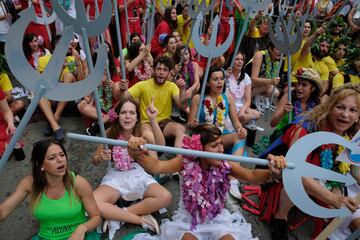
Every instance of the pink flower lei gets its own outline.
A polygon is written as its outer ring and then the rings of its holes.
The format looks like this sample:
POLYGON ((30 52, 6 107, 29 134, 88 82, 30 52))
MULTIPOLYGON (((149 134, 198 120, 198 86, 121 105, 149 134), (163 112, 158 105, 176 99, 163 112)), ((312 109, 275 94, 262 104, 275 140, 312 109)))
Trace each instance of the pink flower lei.
MULTIPOLYGON (((113 146, 112 149, 112 157, 114 164, 115 169, 119 171, 133 170, 133 163, 135 163, 135 160, 130 157, 132 156, 129 155, 126 147, 117 146, 113 146)), ((118 140, 124 140, 124 137, 121 135, 119 135, 118 140)))
MULTIPOLYGON (((190 230, 195 229, 198 222, 198 215, 200 219, 200 223, 204 223, 206 219, 214 219, 224 208, 226 196, 229 189, 230 188, 229 175, 231 167, 227 162, 223 161, 219 167, 212 166, 206 170, 202 168, 197 158, 193 157, 184 157, 183 164, 183 169, 181 173, 183 177, 182 190, 183 201, 185 208, 192 216, 192 220, 190 230)), ((202 146, 200 140, 200 135, 194 135, 190 137, 186 136, 183 141, 183 148, 202 151, 202 146)))

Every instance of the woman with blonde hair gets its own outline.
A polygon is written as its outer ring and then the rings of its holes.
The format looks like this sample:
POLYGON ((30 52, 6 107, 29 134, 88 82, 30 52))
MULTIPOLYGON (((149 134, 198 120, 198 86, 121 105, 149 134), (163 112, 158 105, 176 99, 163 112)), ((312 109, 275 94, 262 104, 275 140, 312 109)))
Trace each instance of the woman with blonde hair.
MULTIPOLYGON (((288 148, 299 139, 308 134, 319 131, 326 131, 335 133, 349 140, 355 135, 359 128, 358 124, 359 120, 360 106, 360 86, 348 84, 333 92, 328 102, 322 103, 314 108, 304 116, 304 120, 299 124, 295 124, 289 127, 281 139, 288 148)), ((261 199, 261 205, 268 208, 262 207, 263 214, 260 219, 266 221, 270 221, 273 239, 287 239, 287 223, 288 213, 293 206, 281 183, 266 187, 261 199)), ((345 206, 354 212, 357 207, 354 199, 344 196, 341 190, 345 187, 340 183, 336 183, 320 180, 316 180, 310 177, 303 177, 303 183, 307 193, 318 200, 326 206, 337 208, 345 206)), ((317 166, 344 174, 350 173, 351 167, 346 163, 336 161, 336 157, 342 150, 341 146, 333 144, 326 144, 317 148, 307 157, 306 161, 317 166)), ((324 222, 320 219, 315 219, 315 229, 312 236, 313 239, 322 231, 324 222)))

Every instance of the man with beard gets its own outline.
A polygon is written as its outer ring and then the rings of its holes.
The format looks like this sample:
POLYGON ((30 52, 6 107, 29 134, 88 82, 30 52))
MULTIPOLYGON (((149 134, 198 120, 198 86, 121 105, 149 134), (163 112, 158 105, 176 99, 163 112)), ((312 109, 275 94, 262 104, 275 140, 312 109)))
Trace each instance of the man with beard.
POLYGON ((297 62, 292 70, 293 74, 295 74, 299 68, 312 68, 316 70, 320 74, 320 78, 323 83, 323 89, 322 96, 328 91, 329 87, 329 70, 326 64, 323 60, 323 58, 329 55, 330 39, 323 35, 325 31, 321 26, 312 34, 304 44, 300 52, 300 55, 297 62))
POLYGON ((174 103, 181 109, 185 110, 187 106, 186 89, 186 85, 184 79, 177 79, 176 84, 170 81, 170 71, 172 68, 172 60, 166 56, 162 56, 155 61, 154 66, 154 78, 139 82, 126 91, 127 87, 123 80, 121 87, 122 95, 126 97, 132 97, 138 101, 140 106, 140 115, 142 123, 142 135, 149 139, 154 139, 149 143, 165 144, 163 139, 155 139, 154 136, 153 131, 162 131, 165 138, 171 137, 175 137, 175 147, 181 147, 182 140, 185 128, 182 124, 175 122, 170 119, 172 110, 172 104, 174 103), (161 129, 152 129, 149 123, 149 119, 146 111, 157 111, 157 115, 156 119, 160 128, 161 129), (152 106, 149 109, 148 106, 152 106))

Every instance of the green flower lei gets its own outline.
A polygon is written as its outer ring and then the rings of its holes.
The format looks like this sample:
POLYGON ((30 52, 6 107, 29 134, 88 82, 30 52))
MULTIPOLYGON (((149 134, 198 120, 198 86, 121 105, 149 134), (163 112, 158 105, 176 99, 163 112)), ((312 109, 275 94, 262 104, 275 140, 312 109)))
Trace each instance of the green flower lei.
POLYGON ((272 61, 268 50, 265 50, 265 77, 268 79, 273 79, 278 76, 279 70, 279 61, 275 61, 273 65, 273 63, 272 61))
POLYGON ((103 111, 107 113, 110 109, 112 106, 112 90, 110 86, 110 82, 107 78, 104 82, 103 80, 102 83, 98 86, 97 91, 98 89, 98 94, 101 108, 103 111))

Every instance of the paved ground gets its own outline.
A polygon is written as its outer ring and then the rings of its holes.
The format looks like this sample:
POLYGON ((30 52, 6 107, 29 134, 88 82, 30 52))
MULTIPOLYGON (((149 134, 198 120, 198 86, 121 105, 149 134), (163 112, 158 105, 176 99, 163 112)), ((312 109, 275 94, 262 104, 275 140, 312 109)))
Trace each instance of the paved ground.
MULTIPOLYGON (((26 160, 17 163, 12 157, 1 173, 0 178, 0 202, 15 189, 16 185, 20 179, 31 172, 31 166, 29 160, 32 143, 43 138, 41 131, 45 126, 45 122, 37 122, 29 125, 24 134, 26 160)), ((90 157, 96 149, 96 145, 94 144, 70 140, 66 140, 65 145, 69 153, 70 158, 69 162, 72 169, 89 180, 93 187, 97 187, 105 173, 105 164, 97 167, 90 163, 90 157)), ((36 233, 37 226, 35 221, 30 214, 28 207, 28 201, 25 201, 4 221, 0 223, 0 239, 6 239, 17 240, 30 239, 32 235, 36 233)), ((245 211, 240 208, 240 202, 230 197, 227 204, 228 209, 233 210, 239 209, 245 216, 248 222, 252 224, 254 238, 255 237, 266 240, 270 238, 268 226, 263 223, 258 221, 256 216, 245 211)), ((172 179, 164 185, 172 192, 174 198, 172 204, 167 208, 168 212, 161 215, 159 214, 155 215, 157 219, 170 217, 173 211, 177 209, 177 204, 179 200, 179 185, 177 179, 172 179)), ((82 118, 70 117, 62 120, 61 125, 69 132, 84 133, 82 118)), ((310 239, 309 234, 311 227, 310 223, 305 225, 292 234, 292 239, 310 239)), ((120 239, 128 233, 140 228, 141 227, 125 224, 117 233, 114 239, 120 239)), ((257 124, 267 129, 266 131, 257 134, 257 139, 265 134, 268 134, 271 130, 265 118, 257 124)), ((107 234, 103 234, 103 238, 106 239, 107 234)))

